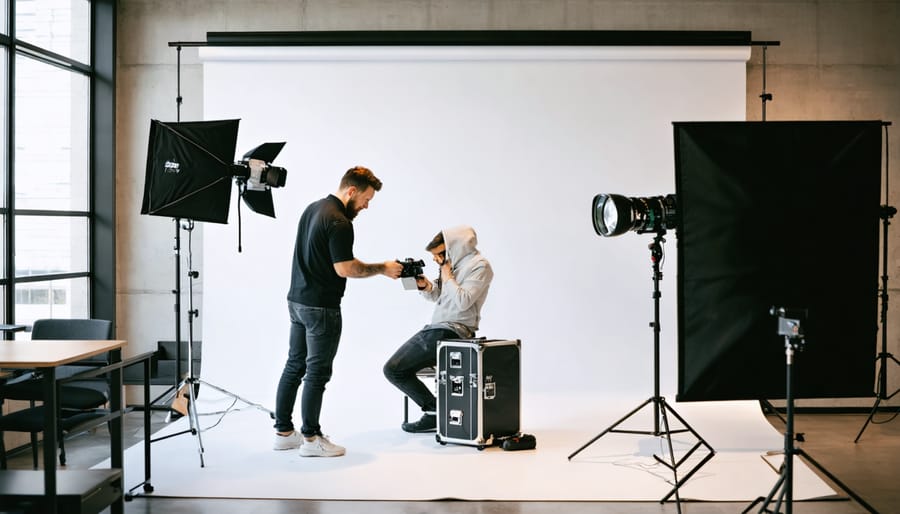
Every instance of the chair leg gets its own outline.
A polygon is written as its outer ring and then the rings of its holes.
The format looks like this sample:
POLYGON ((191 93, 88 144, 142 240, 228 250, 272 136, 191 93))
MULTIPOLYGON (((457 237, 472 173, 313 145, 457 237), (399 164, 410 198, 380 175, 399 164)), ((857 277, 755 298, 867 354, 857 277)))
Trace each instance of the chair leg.
POLYGON ((36 431, 29 434, 30 436, 31 446, 33 462, 33 469, 38 469, 39 456, 38 455, 38 440, 36 431))
POLYGON ((59 459, 61 467, 66 465, 66 453, 64 445, 65 435, 64 433, 59 433, 59 459))
POLYGON ((3 470, 7 469, 7 462, 5 444, 4 437, 4 433, 0 431, 0 470, 3 470))

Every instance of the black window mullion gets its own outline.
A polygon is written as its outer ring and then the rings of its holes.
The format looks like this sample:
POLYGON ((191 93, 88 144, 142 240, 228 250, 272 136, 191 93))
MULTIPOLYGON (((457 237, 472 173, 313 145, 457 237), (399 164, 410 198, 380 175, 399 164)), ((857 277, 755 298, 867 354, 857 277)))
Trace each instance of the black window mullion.
POLYGON ((93 317, 116 321, 116 286, 115 189, 116 185, 115 160, 115 68, 117 0, 93 0, 91 7, 91 63, 92 71, 90 92, 89 207, 92 214, 89 223, 89 255, 88 266, 91 273, 89 293, 90 311, 93 317))
MULTIPOLYGON (((14 44, 8 47, 7 58, 7 96, 6 100, 7 110, 6 123, 7 134, 6 193, 6 207, 11 214, 15 208, 15 171, 14 167, 15 157, 15 58, 14 44)), ((15 216, 7 214, 4 226, 5 231, 2 236, 5 240, 5 251, 4 262, 7 284, 4 290, 4 311, 3 316, 6 323, 14 323, 15 319, 15 216)), ((16 30, 15 19, 15 1, 7 2, 8 11, 7 15, 9 34, 14 35, 16 30)), ((15 336, 7 331, 4 336, 9 339, 15 336)), ((8 38, 11 44, 13 39, 8 38)))

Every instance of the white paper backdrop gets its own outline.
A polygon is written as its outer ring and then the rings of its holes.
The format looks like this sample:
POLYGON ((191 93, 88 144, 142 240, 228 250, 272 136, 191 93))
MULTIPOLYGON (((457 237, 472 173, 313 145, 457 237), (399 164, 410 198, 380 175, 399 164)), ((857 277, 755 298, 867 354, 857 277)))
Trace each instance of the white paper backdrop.
MULTIPOLYGON (((744 120, 747 48, 204 48, 204 119, 241 118, 237 156, 264 141, 288 142, 275 164, 289 169, 286 187, 274 190, 277 220, 243 211, 243 252, 238 254, 236 212, 233 206, 230 224, 203 226, 202 291, 203 379, 271 407, 287 348, 288 318, 285 298, 297 220, 307 204, 335 191, 343 171, 356 164, 370 167, 385 185, 355 222, 357 257, 368 262, 407 257, 425 258, 429 277, 437 273, 423 246, 443 227, 470 223, 477 231, 482 251, 496 271, 479 336, 522 339, 523 408, 531 391, 558 393, 594 391, 646 398, 653 393, 652 270, 647 246, 653 237, 633 233, 606 239, 594 235, 588 207, 599 191, 644 197, 674 192, 673 121, 744 120)), ((382 365, 398 346, 430 319, 431 305, 384 276, 349 281, 343 304, 344 331, 322 417, 326 427, 329 409, 354 409, 364 413, 400 408, 400 395, 381 375, 382 365)), ((674 398, 676 371, 676 240, 670 231, 663 266, 661 325, 662 394, 674 398)))

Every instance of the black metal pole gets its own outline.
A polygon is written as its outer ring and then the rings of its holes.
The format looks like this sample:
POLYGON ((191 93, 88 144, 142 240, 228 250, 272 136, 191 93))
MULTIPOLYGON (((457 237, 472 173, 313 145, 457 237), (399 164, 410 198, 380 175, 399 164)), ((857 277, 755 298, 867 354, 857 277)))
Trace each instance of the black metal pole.
POLYGON ((888 228, 890 224, 889 218, 897 211, 893 207, 886 205, 882 205, 882 272, 881 279, 882 283, 881 300, 881 351, 879 355, 881 359, 881 365, 880 382, 878 392, 879 398, 887 398, 887 376, 885 368, 886 364, 885 358, 888 354, 887 349, 887 327, 888 295, 888 272, 887 268, 888 250, 888 228))
POLYGON ((654 430, 656 434, 661 433, 660 426, 660 415, 661 405, 658 401, 660 397, 660 333, 661 329, 660 324, 660 301, 661 295, 659 284, 662 277, 660 269, 660 263, 662 256, 661 242, 665 242, 664 237, 664 231, 656 234, 653 241, 650 245, 652 266, 653 268, 653 278, 654 320, 651 324, 654 334, 654 430))
POLYGON ((767 80, 767 51, 768 45, 763 45, 762 66, 762 92, 760 96, 762 103, 762 121, 766 121, 766 111, 767 101, 771 101, 773 98, 772 94, 766 92, 767 80))
POLYGON ((786 514, 792 514, 793 492, 793 464, 795 451, 794 450, 794 403, 792 391, 793 383, 793 375, 792 370, 794 350, 793 342, 786 335, 785 340, 786 366, 786 413, 787 421, 785 435, 784 472, 785 476, 784 489, 784 498, 786 502, 786 514))
MULTIPOLYGON (((175 276, 176 280, 174 293, 175 297, 175 343, 176 363, 175 368, 176 372, 174 380, 174 398, 177 399, 178 391, 182 376, 181 363, 181 264, 180 250, 181 248, 180 235, 180 228, 181 218, 175 218, 175 246, 174 250, 175 258, 175 276)), ((176 121, 180 122, 180 114, 182 99, 180 88, 181 86, 181 78, 180 74, 181 66, 181 55, 182 47, 178 45, 177 50, 176 83, 176 121)))
POLYGON ((180 251, 181 245, 180 222, 180 218, 175 218, 175 244, 174 248, 175 264, 175 289, 172 291, 175 297, 175 302, 174 306, 175 314, 175 336, 176 370, 173 387, 177 399, 178 389, 182 378, 181 361, 181 296, 181 262, 180 251))
POLYGON ((887 376, 888 366, 891 361, 899 365, 900 363, 887 349, 887 326, 888 320, 887 316, 889 300, 888 287, 888 228, 890 224, 890 219, 897 213, 897 209, 887 203, 889 194, 889 160, 888 127, 892 124, 889 122, 883 122, 885 138, 884 196, 885 204, 881 205, 879 216, 882 221, 882 248, 881 261, 882 267, 880 296, 881 302, 881 348, 876 360, 879 364, 878 381, 875 402, 858 434, 853 442, 857 443, 873 418, 881 402, 890 399, 898 393, 900 389, 890 394, 887 393, 887 376))

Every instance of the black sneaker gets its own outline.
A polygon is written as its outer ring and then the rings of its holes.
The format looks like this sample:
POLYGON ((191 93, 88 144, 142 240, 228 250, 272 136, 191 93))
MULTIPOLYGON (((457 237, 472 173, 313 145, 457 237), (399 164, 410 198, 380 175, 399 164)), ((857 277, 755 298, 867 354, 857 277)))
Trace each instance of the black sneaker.
POLYGON ((425 414, 417 421, 403 423, 401 427, 405 432, 414 433, 419 433, 435 431, 436 429, 436 416, 432 414, 425 414))

